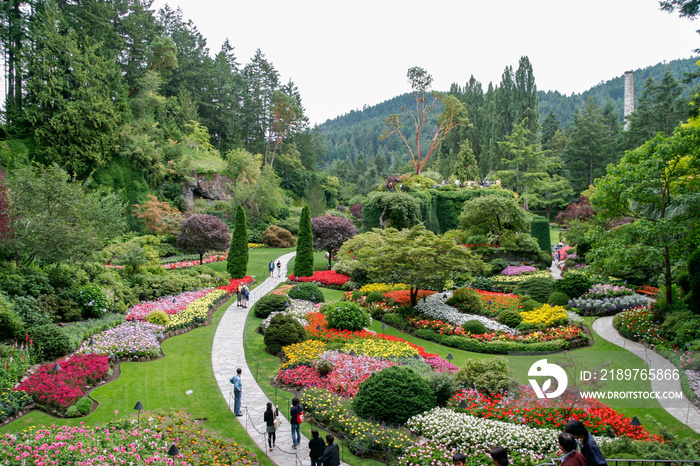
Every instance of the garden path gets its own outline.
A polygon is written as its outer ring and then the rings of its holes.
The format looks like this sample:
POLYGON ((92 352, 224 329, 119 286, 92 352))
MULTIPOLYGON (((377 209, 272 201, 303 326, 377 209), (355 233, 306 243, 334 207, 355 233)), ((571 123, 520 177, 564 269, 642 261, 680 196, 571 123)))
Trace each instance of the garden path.
MULTIPOLYGON (((674 370, 675 366, 669 361, 645 346, 622 337, 613 326, 613 316, 597 318, 593 323, 593 328, 598 335, 604 339, 633 353, 642 359, 650 369, 674 370)), ((700 411, 683 396, 682 399, 657 399, 662 407, 678 420, 700 434, 700 411)), ((651 382, 652 390, 658 392, 682 392, 680 381, 655 380, 651 382)))
POLYGON ((281 407, 280 414, 284 420, 277 433, 276 446, 272 452, 268 451, 266 428, 263 417, 267 402, 271 401, 257 384, 246 361, 244 347, 244 331, 247 314, 256 301, 285 281, 287 276, 287 263, 297 253, 291 252, 278 258, 282 262, 281 277, 269 277, 251 291, 247 309, 242 309, 233 304, 227 309, 218 326, 212 348, 212 364, 215 377, 223 396, 227 400, 233 412, 232 385, 229 381, 239 366, 242 370, 242 410, 244 415, 237 418, 262 451, 266 452, 271 460, 277 465, 286 466, 309 464, 308 439, 302 435, 300 447, 296 450, 292 448, 291 434, 289 420, 285 418, 283 412, 287 411, 286 407, 281 407))
POLYGON ((550 267, 551 274, 553 279, 556 280, 560 280, 562 277, 562 271, 557 265, 556 266, 554 261, 553 261, 550 267))

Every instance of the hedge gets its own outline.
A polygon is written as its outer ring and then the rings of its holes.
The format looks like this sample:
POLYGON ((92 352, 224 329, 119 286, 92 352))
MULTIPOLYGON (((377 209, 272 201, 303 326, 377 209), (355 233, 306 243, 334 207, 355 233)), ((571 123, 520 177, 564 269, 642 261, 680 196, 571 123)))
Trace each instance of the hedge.
POLYGON ((549 223, 547 219, 543 217, 535 216, 531 223, 531 234, 537 241, 543 251, 550 252, 551 250, 551 243, 550 230, 549 223))
POLYGON ((569 349, 570 345, 566 340, 554 340, 546 342, 527 343, 507 341, 492 341, 488 343, 458 335, 446 335, 440 334, 430 329, 417 329, 414 333, 416 337, 431 341, 447 346, 473 352, 492 354, 506 354, 510 352, 540 352, 561 351, 569 349))

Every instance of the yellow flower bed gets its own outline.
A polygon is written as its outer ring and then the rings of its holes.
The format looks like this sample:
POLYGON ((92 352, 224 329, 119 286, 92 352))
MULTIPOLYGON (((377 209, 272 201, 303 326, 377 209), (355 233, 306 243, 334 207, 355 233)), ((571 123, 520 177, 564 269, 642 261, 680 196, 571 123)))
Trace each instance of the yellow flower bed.
POLYGON ((368 294, 374 291, 377 291, 383 293, 390 291, 403 290, 407 290, 411 288, 411 286, 406 284, 400 283, 395 284, 377 283, 372 283, 364 286, 360 288, 360 293, 364 295, 368 294))
POLYGON ((323 341, 317 340, 308 340, 303 342, 282 347, 285 358, 285 361, 281 367, 283 369, 309 363, 319 358, 326 349, 326 345, 323 341))
POLYGON ((171 316, 166 328, 169 329, 184 325, 190 324, 194 322, 204 322, 207 317, 210 305, 222 297, 227 295, 227 291, 218 289, 212 291, 207 295, 192 302, 183 311, 171 316))
POLYGON ((527 274, 507 276, 508 275, 496 275, 488 278, 495 283, 510 284, 516 284, 523 281, 528 280, 532 278, 545 277, 552 277, 550 270, 544 270, 542 271, 537 271, 533 273, 527 274))
POLYGON ((375 339, 355 339, 347 343, 344 347, 344 351, 349 353, 352 349, 357 354, 388 359, 401 358, 408 358, 416 356, 419 354, 418 350, 403 342, 375 339))
POLYGON ((268 245, 259 243, 248 243, 248 245, 249 249, 253 249, 264 248, 268 247, 268 245))
POLYGON ((548 304, 544 304, 542 307, 529 311, 520 312, 520 314, 523 318, 522 323, 538 327, 550 327, 557 324, 561 324, 565 322, 567 318, 566 309, 562 306, 552 306, 548 304))

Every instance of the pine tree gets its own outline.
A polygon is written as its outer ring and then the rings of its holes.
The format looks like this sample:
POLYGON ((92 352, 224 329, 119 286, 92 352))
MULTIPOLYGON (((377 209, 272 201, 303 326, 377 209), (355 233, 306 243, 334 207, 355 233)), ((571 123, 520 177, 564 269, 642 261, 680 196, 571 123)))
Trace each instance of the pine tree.
POLYGON ((234 230, 232 235, 231 246, 229 250, 227 264, 227 270, 233 279, 237 279, 244 278, 246 275, 249 256, 248 241, 248 236, 246 218, 245 212, 240 204, 237 206, 234 230))
POLYGON ((476 159, 470 145, 470 141, 467 139, 462 142, 458 155, 458 159, 454 167, 454 175, 463 183, 467 181, 477 180, 479 173, 476 159))
POLYGON ((314 272, 313 241, 313 237, 311 223, 310 210, 308 204, 305 204, 302 210, 299 222, 299 230, 297 244, 297 252, 294 270, 294 275, 304 277, 312 276, 314 272))

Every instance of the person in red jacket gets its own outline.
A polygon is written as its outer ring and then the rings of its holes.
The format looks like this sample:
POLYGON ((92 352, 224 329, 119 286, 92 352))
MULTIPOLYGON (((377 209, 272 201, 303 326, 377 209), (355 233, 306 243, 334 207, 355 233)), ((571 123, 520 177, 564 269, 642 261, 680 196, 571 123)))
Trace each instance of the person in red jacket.
POLYGON ((585 458, 581 453, 577 451, 577 442, 573 435, 569 433, 564 432, 559 435, 558 440, 560 448, 564 455, 561 459, 561 466, 588 466, 585 458))

